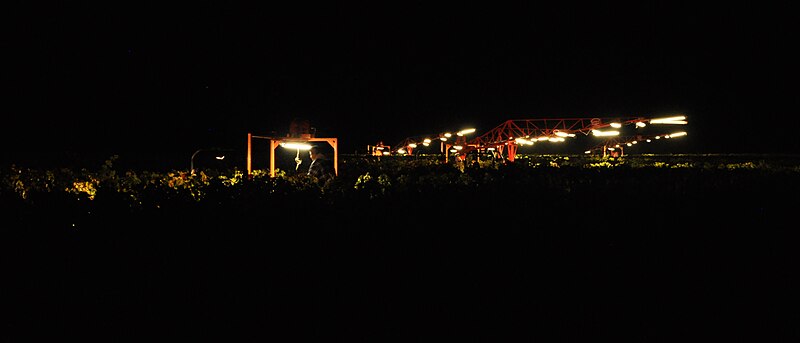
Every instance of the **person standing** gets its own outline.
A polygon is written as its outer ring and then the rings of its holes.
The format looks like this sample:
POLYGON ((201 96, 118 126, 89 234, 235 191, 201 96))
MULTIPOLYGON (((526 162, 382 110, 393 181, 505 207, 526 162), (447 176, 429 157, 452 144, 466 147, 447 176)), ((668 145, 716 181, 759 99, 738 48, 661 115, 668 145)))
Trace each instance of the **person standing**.
POLYGON ((326 156, 322 152, 321 148, 314 146, 309 151, 309 155, 311 159, 311 163, 309 167, 307 175, 315 177, 319 179, 324 179, 329 178, 334 176, 333 169, 330 162, 326 156))

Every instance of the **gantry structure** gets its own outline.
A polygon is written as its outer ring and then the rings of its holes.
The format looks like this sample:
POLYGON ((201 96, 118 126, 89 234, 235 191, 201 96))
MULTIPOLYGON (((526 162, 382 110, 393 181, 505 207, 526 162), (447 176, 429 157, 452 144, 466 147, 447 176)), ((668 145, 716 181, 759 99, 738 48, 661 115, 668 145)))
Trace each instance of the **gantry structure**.
POLYGON ((333 159, 334 173, 338 176, 338 138, 297 137, 280 137, 260 136, 247 133, 247 156, 246 160, 248 177, 252 175, 252 141, 254 138, 261 139, 266 139, 270 141, 270 177, 275 177, 275 149, 280 146, 292 149, 297 149, 299 159, 299 150, 307 150, 311 148, 308 142, 327 142, 333 149, 334 154, 333 159))
MULTIPOLYGON (((654 119, 646 117, 566 118, 532 119, 517 119, 507 120, 491 130, 471 140, 467 140, 467 136, 460 131, 454 141, 446 139, 443 134, 425 136, 433 136, 442 140, 442 151, 447 157, 450 152, 454 152, 462 160, 469 152, 477 150, 493 150, 501 156, 506 155, 509 161, 514 161, 519 145, 532 145, 537 142, 546 141, 556 142, 565 140, 578 135, 591 135, 606 137, 603 143, 586 151, 598 153, 601 149, 604 157, 608 148, 619 149, 619 154, 627 146, 648 140, 675 137, 686 134, 685 132, 669 133, 662 133, 650 135, 619 136, 621 128, 627 126, 644 127, 650 124, 687 124, 685 116, 680 115, 671 117, 654 119)), ((420 136, 407 138, 396 145, 396 152, 410 155, 415 147, 422 142, 420 136)))
POLYGON ((284 137, 265 136, 255 135, 251 133, 247 133, 247 160, 246 158, 248 178, 252 175, 252 143, 253 139, 265 139, 270 141, 270 177, 276 177, 275 166, 275 151, 277 147, 281 146, 288 149, 296 149, 297 153, 295 160, 299 168, 301 162, 300 155, 300 150, 308 150, 312 148, 311 142, 327 142, 333 149, 333 162, 334 172, 338 177, 338 138, 332 137, 325 138, 315 137, 316 129, 310 126, 310 122, 306 119, 300 118, 294 118, 290 124, 289 129, 289 133, 284 137))

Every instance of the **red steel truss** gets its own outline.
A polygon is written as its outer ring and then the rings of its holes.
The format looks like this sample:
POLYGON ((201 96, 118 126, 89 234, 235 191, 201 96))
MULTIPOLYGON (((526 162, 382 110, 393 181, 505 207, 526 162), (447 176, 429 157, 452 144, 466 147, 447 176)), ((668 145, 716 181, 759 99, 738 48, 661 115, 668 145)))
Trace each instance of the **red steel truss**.
POLYGON ((515 157, 517 148, 517 138, 534 139, 545 137, 557 137, 557 134, 581 134, 588 135, 594 130, 610 127, 614 122, 623 125, 630 125, 642 122, 647 123, 651 118, 637 117, 631 117, 623 118, 617 117, 615 118, 565 118, 543 119, 513 119, 502 123, 486 133, 466 143, 465 137, 458 137, 460 141, 456 141, 455 145, 462 144, 462 149, 459 154, 464 157, 468 152, 478 149, 493 148, 502 153, 503 149, 507 149, 508 160, 513 161, 515 157))
MULTIPOLYGON (((655 119, 638 116, 636 117, 572 118, 530 119, 514 119, 505 121, 493 129, 469 141, 466 135, 460 132, 452 138, 450 133, 443 133, 432 135, 408 137, 394 146, 397 153, 404 149, 403 154, 412 155, 414 149, 425 142, 425 138, 430 139, 427 145, 440 141, 441 149, 445 156, 445 162, 451 151, 461 160, 465 159, 467 154, 472 151, 492 148, 502 156, 506 152, 508 161, 514 161, 519 143, 523 144, 525 140, 531 141, 552 140, 557 138, 572 137, 579 134, 588 135, 594 130, 599 130, 610 127, 616 129, 628 125, 644 126, 651 122, 655 119)), ((607 147, 613 147, 618 144, 625 144, 638 140, 640 141, 658 136, 651 135, 647 137, 640 135, 628 137, 609 136, 607 140, 602 144, 588 150, 598 152, 603 148, 604 155, 607 147)), ((661 124, 685 124, 685 117, 681 116, 675 123, 669 123, 659 120, 661 124)), ((658 138, 668 136, 664 134, 658 138)))

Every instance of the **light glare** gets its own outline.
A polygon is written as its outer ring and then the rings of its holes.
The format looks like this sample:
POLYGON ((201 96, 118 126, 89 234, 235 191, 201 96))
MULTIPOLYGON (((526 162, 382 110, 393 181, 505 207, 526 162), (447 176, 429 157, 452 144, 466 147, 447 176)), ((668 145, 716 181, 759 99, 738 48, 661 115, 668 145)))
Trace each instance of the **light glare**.
POLYGON ((304 143, 285 142, 280 144, 283 147, 289 149, 309 150, 312 146, 308 144, 304 143))

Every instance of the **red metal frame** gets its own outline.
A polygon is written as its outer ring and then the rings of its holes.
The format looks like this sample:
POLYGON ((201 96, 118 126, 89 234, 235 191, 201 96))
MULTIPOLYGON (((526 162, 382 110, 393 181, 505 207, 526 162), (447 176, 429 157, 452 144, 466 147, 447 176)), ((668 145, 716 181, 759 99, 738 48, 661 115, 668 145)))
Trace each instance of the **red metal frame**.
POLYGON ((505 121, 493 129, 467 143, 465 147, 459 154, 465 155, 469 152, 478 149, 493 147, 502 153, 504 146, 508 149, 508 161, 514 161, 517 149, 516 138, 545 137, 553 137, 557 131, 569 134, 582 134, 587 135, 593 130, 609 127, 613 123, 618 123, 624 126, 642 122, 648 122, 651 118, 637 117, 630 117, 624 118, 616 117, 614 118, 562 118, 540 119, 518 119, 505 121))
POLYGON ((318 142, 323 141, 328 143, 333 149, 334 154, 333 163, 335 175, 338 175, 338 138, 316 138, 309 135, 301 137, 280 137, 258 136, 248 133, 247 138, 247 158, 246 158, 248 177, 252 175, 252 138, 266 139, 270 141, 270 176, 275 178, 275 149, 283 142, 318 142))
MULTIPOLYGON (((537 139, 544 137, 555 137, 557 133, 589 135, 594 130, 610 127, 615 122, 622 126, 640 123, 649 123, 653 118, 637 117, 604 117, 582 118, 555 118, 533 119, 517 119, 507 120, 491 130, 467 142, 466 136, 456 136, 455 141, 441 142, 441 149, 445 156, 446 163, 450 148, 456 145, 464 147, 458 153, 458 159, 464 160, 469 152, 481 149, 494 148, 502 156, 505 150, 508 161, 514 161, 518 147, 517 138, 537 139)), ((442 138, 442 134, 434 135, 408 137, 394 146, 396 148, 405 147, 408 155, 412 155, 413 149, 408 144, 413 143, 420 143, 425 136, 434 139, 442 138)), ((601 144, 589 150, 596 150, 603 149, 609 145, 622 142, 627 143, 630 137, 612 137, 601 144)), ((646 137, 655 137, 654 134, 646 137)))

